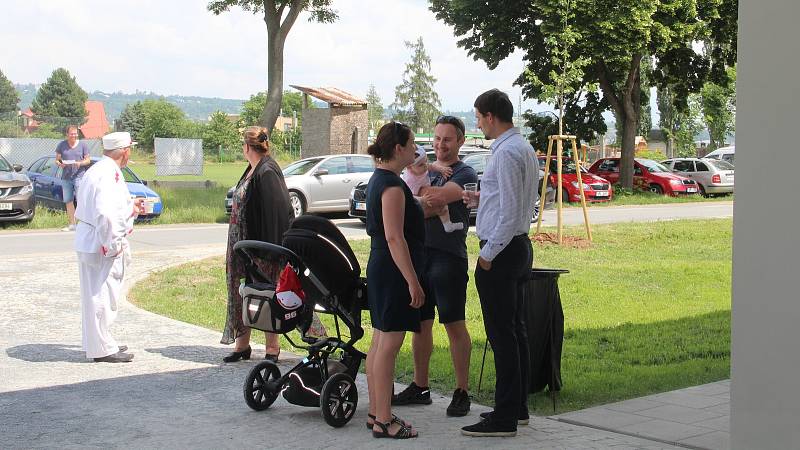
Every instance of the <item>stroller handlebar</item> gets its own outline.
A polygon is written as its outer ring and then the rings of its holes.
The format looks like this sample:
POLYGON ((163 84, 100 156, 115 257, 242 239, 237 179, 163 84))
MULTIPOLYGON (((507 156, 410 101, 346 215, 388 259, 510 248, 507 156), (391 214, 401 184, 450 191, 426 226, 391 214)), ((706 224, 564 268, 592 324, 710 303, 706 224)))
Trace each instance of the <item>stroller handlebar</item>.
POLYGON ((252 269, 256 271, 263 277, 264 275, 256 266, 252 264, 252 256, 246 251, 249 249, 261 250, 269 254, 285 257, 297 273, 308 278, 324 297, 328 296, 330 292, 303 262, 301 258, 291 250, 282 246, 262 241, 252 240, 242 240, 235 243, 233 247, 234 252, 247 261, 248 266, 252 266, 252 269))
POLYGON ((241 240, 234 244, 233 249, 241 256, 249 256, 246 251, 248 249, 254 249, 264 251, 270 254, 276 254, 285 257, 298 272, 299 273, 303 273, 306 269, 305 265, 299 256, 292 251, 282 246, 262 241, 252 240, 241 240))

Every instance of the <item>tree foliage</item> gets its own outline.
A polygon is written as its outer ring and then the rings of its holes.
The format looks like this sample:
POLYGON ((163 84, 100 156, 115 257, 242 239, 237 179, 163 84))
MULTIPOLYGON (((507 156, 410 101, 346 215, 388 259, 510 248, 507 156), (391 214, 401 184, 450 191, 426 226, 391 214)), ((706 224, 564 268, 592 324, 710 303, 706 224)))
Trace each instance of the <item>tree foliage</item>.
MULTIPOLYGON (((631 188, 633 181, 633 161, 636 130, 640 124, 642 97, 641 61, 645 57, 654 57, 653 83, 658 86, 672 86, 679 109, 686 108, 689 93, 698 92, 707 79, 719 81, 726 79, 725 67, 734 64, 736 55, 737 0, 575 0, 566 19, 573 33, 569 53, 573 59, 585 58, 589 60, 583 71, 581 86, 588 91, 599 85, 604 99, 593 106, 611 108, 622 123, 622 160, 620 181, 624 187, 631 188), (696 51, 692 42, 713 41, 713 51, 696 51)), ((491 70, 516 49, 523 50, 527 69, 516 81, 528 98, 545 99, 549 97, 548 89, 557 84, 552 74, 558 74, 558 49, 547 42, 563 33, 563 0, 543 0, 480 2, 444 0, 431 0, 430 8, 439 20, 453 26, 460 46, 476 59, 483 60, 491 70), (535 74, 537 82, 532 82, 531 74, 535 74)))
POLYGON ((36 129, 29 133, 28 137, 35 138, 58 139, 62 139, 64 136, 64 132, 63 128, 54 124, 50 123, 41 123, 36 129))
POLYGON ((528 139, 535 151, 544 153, 547 149, 548 143, 548 136, 558 134, 558 119, 556 116, 544 113, 534 113, 529 110, 522 114, 526 122, 525 126, 531 129, 531 133, 528 135, 528 139))
POLYGON ((133 140, 139 142, 142 140, 141 132, 144 128, 145 118, 141 100, 136 102, 126 105, 119 118, 121 130, 129 132, 133 140))
POLYGON ((384 109, 381 99, 374 85, 371 84, 367 93, 366 98, 368 105, 368 120, 370 129, 377 130, 383 119, 384 109))
POLYGON ((228 115, 221 111, 215 111, 210 117, 209 122, 205 125, 202 136, 204 149, 216 149, 221 148, 234 151, 237 147, 241 147, 240 138, 240 134, 235 123, 230 120, 228 115))
POLYGON ((9 79, 0 70, 0 114, 15 113, 18 111, 18 104, 20 100, 18 93, 9 79))
POLYGON ((0 120, 0 138, 15 138, 24 137, 24 133, 21 127, 15 121, 5 120, 0 120))
POLYGON ((736 71, 732 66, 728 71, 729 82, 725 84, 720 84, 710 81, 705 84, 701 90, 700 97, 703 119, 710 135, 709 151, 725 145, 726 139, 735 129, 736 95, 735 89, 736 71))
POLYGON ((150 150, 154 150, 154 138, 158 137, 167 138, 187 137, 188 134, 196 134, 191 132, 187 132, 186 117, 182 110, 178 107, 164 100, 146 100, 141 103, 141 108, 144 120, 143 125, 138 137, 140 146, 145 149, 150 150))
MULTIPOLYGON (((251 96, 242 106, 240 117, 240 126, 245 127, 258 125, 260 122, 260 117, 264 110, 267 100, 267 94, 265 90, 251 96)), ((295 112, 297 113, 298 124, 302 124, 303 93, 288 90, 283 92, 281 110, 284 116, 292 117, 295 112)), ((309 103, 309 108, 314 108, 313 103, 309 103)))
POLYGON ((660 116, 659 125, 666 138, 666 156, 670 158, 678 156, 696 156, 695 136, 702 131, 702 123, 700 119, 700 106, 697 95, 691 95, 687 101, 685 109, 677 109, 674 94, 668 86, 657 90, 657 100, 660 116))
POLYGON ((434 88, 437 79, 431 75, 431 60, 425 50, 423 40, 421 36, 414 42, 406 41, 404 45, 412 51, 412 59, 406 65, 401 84, 395 88, 395 100, 392 106, 398 113, 397 118, 407 123, 415 132, 420 129, 427 131, 433 128, 436 117, 440 114, 439 110, 441 103, 438 94, 434 88))
POLYGON ((31 106, 31 111, 40 119, 45 121, 49 118, 69 118, 69 124, 78 125, 84 123, 87 115, 85 104, 88 98, 87 94, 77 83, 74 77, 65 68, 58 68, 51 75, 45 83, 39 88, 31 106))
POLYGON ((306 9, 310 14, 309 20, 324 23, 334 22, 338 17, 336 11, 330 8, 332 0, 211 0, 206 8, 217 16, 235 6, 257 15, 262 14, 267 28, 267 60, 268 64, 267 83, 267 100, 258 122, 267 129, 272 130, 279 114, 283 95, 283 56, 285 40, 300 13, 306 9))

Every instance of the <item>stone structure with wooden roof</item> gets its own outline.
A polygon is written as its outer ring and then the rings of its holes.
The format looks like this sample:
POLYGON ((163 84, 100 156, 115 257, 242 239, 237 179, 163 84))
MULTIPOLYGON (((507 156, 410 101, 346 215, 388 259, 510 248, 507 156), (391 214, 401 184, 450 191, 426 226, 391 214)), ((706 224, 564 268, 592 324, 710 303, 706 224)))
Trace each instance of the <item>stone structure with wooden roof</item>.
POLYGON ((304 98, 302 131, 303 141, 301 157, 308 157, 329 154, 366 153, 368 132, 368 117, 366 100, 356 97, 349 93, 333 87, 319 88, 291 85, 291 87, 303 93, 304 98), (309 96, 313 97, 327 103, 329 108, 309 108, 309 96))

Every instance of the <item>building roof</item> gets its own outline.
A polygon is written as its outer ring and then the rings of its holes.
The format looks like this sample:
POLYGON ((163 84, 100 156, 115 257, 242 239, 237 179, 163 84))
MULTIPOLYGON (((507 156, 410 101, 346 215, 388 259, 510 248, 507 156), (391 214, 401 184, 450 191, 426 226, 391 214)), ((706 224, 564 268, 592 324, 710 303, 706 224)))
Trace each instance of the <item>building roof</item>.
POLYGON ((109 132, 109 124, 107 120, 104 108, 104 104, 100 101, 86 101, 85 106, 87 113, 87 119, 85 123, 78 128, 86 139, 100 138, 109 132))
POLYGON ((291 87, 320 100, 326 102, 332 106, 366 106, 367 104, 366 100, 356 97, 351 94, 337 88, 331 87, 324 88, 302 87, 304 86, 289 85, 291 87))

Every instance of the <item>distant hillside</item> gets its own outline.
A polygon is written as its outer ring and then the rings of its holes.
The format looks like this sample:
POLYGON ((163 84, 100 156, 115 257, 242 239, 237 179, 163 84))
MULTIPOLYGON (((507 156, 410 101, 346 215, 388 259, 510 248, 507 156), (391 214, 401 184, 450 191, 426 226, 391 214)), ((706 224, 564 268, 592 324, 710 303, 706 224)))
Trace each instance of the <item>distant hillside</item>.
MULTIPOLYGON (((150 92, 139 92, 128 94, 120 92, 110 93, 95 91, 88 94, 89 100, 98 100, 104 103, 107 117, 110 122, 119 117, 126 105, 148 99, 163 99, 174 104, 183 110, 187 117, 193 120, 205 121, 212 112, 219 110, 228 113, 235 114, 239 113, 244 100, 199 97, 195 96, 179 96, 175 95, 165 96, 150 92)), ((20 97, 20 109, 23 110, 29 107, 35 97, 38 86, 33 84, 15 85, 20 97)))

